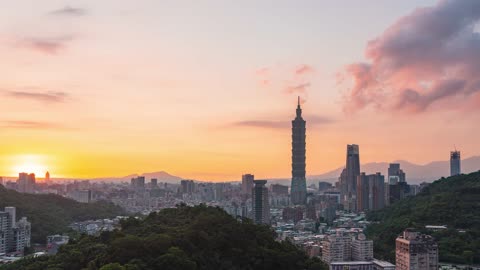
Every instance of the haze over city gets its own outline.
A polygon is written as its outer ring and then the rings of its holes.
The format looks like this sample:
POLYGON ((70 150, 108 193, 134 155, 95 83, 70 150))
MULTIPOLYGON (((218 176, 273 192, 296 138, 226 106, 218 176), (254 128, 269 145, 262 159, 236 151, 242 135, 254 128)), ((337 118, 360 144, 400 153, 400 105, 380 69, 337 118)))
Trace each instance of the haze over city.
POLYGON ((278 0, 139 0, 135 1, 93 0, 18 0, 2 3, 0 10, 0 219, 0 270, 421 270, 480 270, 480 0, 405 0, 401 1, 315 0, 296 1, 278 0))
POLYGON ((253 1, 230 2, 222 1, 144 1, 140 3, 123 1, 13 1, 3 4, 0 13, 1 100, 0 113, 0 175, 15 176, 20 172, 33 172, 42 177, 48 169, 54 177, 86 178, 118 176, 162 170, 181 177, 214 181, 239 179, 244 172, 253 172, 257 178, 290 177, 291 127, 297 96, 301 97, 304 118, 307 122, 307 175, 320 174, 345 165, 345 144, 355 143, 361 146, 361 163, 403 160, 421 164, 449 158, 448 154, 455 146, 462 150, 463 159, 480 154, 478 139, 480 115, 478 8, 470 1, 346 1, 263 2, 253 1))

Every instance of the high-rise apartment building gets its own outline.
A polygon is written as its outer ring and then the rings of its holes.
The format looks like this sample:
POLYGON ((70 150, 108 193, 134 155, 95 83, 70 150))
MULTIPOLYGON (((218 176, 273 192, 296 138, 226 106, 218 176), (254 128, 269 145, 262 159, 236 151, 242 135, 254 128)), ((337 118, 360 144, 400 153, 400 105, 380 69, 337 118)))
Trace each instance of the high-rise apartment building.
POLYGON ((24 193, 34 193, 35 191, 35 182, 36 184, 35 174, 31 173, 30 174, 26 173, 19 173, 19 177, 17 181, 17 183, 18 191, 24 193))
POLYGON ((302 205, 306 204, 306 196, 307 192, 306 183, 306 121, 302 117, 302 110, 300 104, 300 98, 298 98, 298 103, 296 111, 296 118, 292 122, 292 170, 291 193, 291 202, 295 205, 302 205))
POLYGON ((336 262, 350 261, 352 255, 351 251, 352 236, 334 235, 330 235, 326 240, 322 242, 323 249, 322 250, 322 260, 327 263, 336 262))
POLYGON ((252 191, 254 179, 254 175, 250 174, 245 174, 243 175, 242 176, 242 193, 246 195, 250 195, 252 191))
POLYGON ((352 260, 355 261, 369 261, 373 260, 373 241, 371 240, 367 240, 364 234, 359 234, 361 235, 358 235, 357 239, 353 239, 351 244, 352 250, 352 260))
POLYGON ((31 229, 31 225, 24 216, 17 223, 16 218, 16 207, 5 207, 4 212, 0 211, 0 253, 7 253, 12 252, 19 253, 23 253, 25 247, 30 247, 31 229))
POLYGON ((9 214, 5 212, 0 212, 0 254, 2 253, 6 253, 7 249, 8 234, 11 228, 10 225, 9 214))
POLYGON ((260 224, 269 224, 270 220, 270 210, 268 194, 268 188, 264 185, 268 182, 265 180, 254 180, 254 187, 252 190, 252 199, 253 219, 255 223, 260 224))
POLYGON ((407 228, 396 240, 396 270, 438 270, 438 246, 435 240, 431 236, 422 234, 407 228))
POLYGON ((357 178, 357 211, 370 211, 382 209, 385 205, 385 189, 384 176, 379 173, 368 175, 361 173, 357 178))
POLYGON ((368 211, 369 209, 369 180, 368 176, 364 173, 362 172, 357 178, 357 209, 359 212, 364 211, 368 211))
POLYGON ((143 176, 139 176, 135 178, 132 178, 131 181, 131 185, 134 189, 139 190, 144 189, 145 187, 145 177, 143 176))
POLYGON ((460 151, 455 150, 450 153, 450 175, 453 176, 461 174, 461 155, 460 151))
POLYGON ((224 199, 224 195, 225 183, 215 183, 214 186, 214 197, 216 201, 222 201, 224 199))
MULTIPOLYGON (((181 180, 181 192, 184 194, 191 194, 195 192, 195 182, 192 180, 181 180)), ((212 188, 212 194, 214 192, 212 188)), ((214 198, 214 194, 213 195, 214 198)))
POLYGON ((385 204, 385 177, 380 173, 378 172, 375 174, 368 175, 369 183, 369 210, 373 211, 378 210, 384 208, 385 204))

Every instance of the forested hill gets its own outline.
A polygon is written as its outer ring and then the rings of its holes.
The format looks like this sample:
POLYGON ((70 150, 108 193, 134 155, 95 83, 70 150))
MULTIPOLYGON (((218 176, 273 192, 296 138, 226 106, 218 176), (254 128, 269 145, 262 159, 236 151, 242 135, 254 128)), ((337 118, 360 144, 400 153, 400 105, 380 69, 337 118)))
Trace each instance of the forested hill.
POLYGON ((0 185, 0 212, 6 206, 14 206, 17 210, 17 219, 24 216, 32 223, 32 243, 45 243, 47 235, 66 232, 68 229, 68 225, 74 221, 81 221, 91 219, 108 218, 126 214, 121 208, 105 202, 88 203, 90 204, 76 202, 76 201, 52 194, 45 195, 20 193, 6 188, 0 185))
POLYGON ((147 270, 160 269, 164 270, 223 269, 260 269, 264 270, 327 269, 327 267, 317 259, 310 259, 301 251, 289 242, 279 242, 274 240, 275 233, 267 226, 256 225, 248 221, 241 223, 219 208, 208 207, 203 205, 192 207, 182 205, 177 208, 166 209, 151 214, 143 220, 132 218, 122 221, 122 231, 105 232, 99 237, 82 236, 79 241, 62 247, 56 256, 43 256, 32 259, 26 259, 0 269, 4 270, 17 269, 42 270, 64 269, 75 270, 83 269, 98 270, 147 270))
POLYGON ((407 198, 379 211, 373 212, 368 215, 369 220, 377 222, 367 228, 367 235, 374 241, 375 255, 393 262, 395 257, 395 239, 406 227, 413 227, 434 236, 439 243, 440 261, 456 263, 480 263, 480 171, 466 175, 461 175, 439 179, 424 189, 421 193, 414 197, 407 198), (449 228, 443 231, 435 232, 425 230, 425 225, 445 225, 449 228))

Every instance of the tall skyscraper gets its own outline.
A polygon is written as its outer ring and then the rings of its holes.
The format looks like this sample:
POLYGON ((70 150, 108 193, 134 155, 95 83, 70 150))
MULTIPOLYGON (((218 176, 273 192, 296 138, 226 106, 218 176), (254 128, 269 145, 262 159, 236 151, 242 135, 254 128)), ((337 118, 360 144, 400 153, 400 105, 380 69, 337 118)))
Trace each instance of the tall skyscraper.
POLYGON ((300 98, 299 96, 296 112, 296 118, 292 122, 292 170, 291 193, 291 202, 296 205, 306 204, 306 195, 307 191, 306 186, 306 121, 302 117, 302 112, 300 104, 300 98))
POLYGON ((243 175, 242 176, 242 193, 246 195, 250 195, 252 191, 254 180, 254 175, 250 174, 245 174, 243 175))
POLYGON ((341 192, 342 200, 345 210, 352 211, 356 211, 357 195, 357 178, 360 174, 359 146, 354 144, 350 145, 347 145, 346 167, 341 177, 341 192))
POLYGON ((254 180, 254 187, 252 190, 252 199, 253 219, 255 223, 260 224, 269 224, 270 220, 270 210, 268 194, 268 188, 264 185, 268 182, 265 180, 254 180))
POLYGON ((461 158, 460 151, 455 150, 450 153, 450 168, 451 176, 453 176, 461 174, 461 158))
POLYGON ((410 229, 406 229, 403 234, 396 239, 396 270, 438 270, 438 245, 432 237, 428 235, 421 234, 410 229))
MULTIPOLYGON (((390 163, 389 165, 388 172, 388 176, 389 182, 390 184, 390 179, 393 178, 398 179, 398 182, 406 182, 406 177, 404 172, 401 168, 400 170, 400 164, 398 163, 390 163)), ((394 184, 396 183, 391 183, 394 184)))

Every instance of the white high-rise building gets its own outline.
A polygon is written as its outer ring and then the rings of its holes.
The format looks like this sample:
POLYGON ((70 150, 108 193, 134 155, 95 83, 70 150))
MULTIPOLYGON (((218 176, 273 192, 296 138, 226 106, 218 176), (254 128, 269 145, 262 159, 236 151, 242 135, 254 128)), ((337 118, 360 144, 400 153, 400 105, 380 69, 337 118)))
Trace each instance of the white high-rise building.
POLYGON ((367 240, 364 234, 360 234, 357 239, 353 239, 351 244, 352 250, 352 260, 355 261, 368 261, 373 260, 373 241, 371 240, 367 240))
POLYGON ((31 231, 31 223, 27 221, 27 217, 23 217, 16 223, 16 207, 5 207, 4 212, 0 211, 0 253, 8 253, 10 252, 23 253, 25 247, 30 247, 31 231))
POLYGON ((336 262, 350 261, 352 256, 351 250, 352 236, 334 235, 330 235, 326 240, 322 242, 323 247, 322 252, 322 260, 327 263, 336 262))

